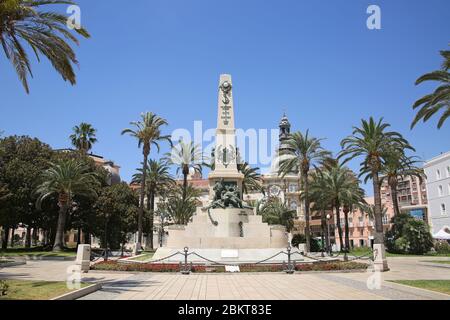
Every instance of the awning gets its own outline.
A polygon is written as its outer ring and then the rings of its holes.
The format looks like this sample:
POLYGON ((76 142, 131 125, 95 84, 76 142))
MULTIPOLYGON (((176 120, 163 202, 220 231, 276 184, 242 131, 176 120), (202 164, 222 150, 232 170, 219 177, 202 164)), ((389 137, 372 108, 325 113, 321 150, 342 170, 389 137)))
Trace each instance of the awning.
POLYGON ((450 240, 450 227, 446 226, 445 225, 442 229, 435 234, 433 236, 434 239, 445 240, 450 240))

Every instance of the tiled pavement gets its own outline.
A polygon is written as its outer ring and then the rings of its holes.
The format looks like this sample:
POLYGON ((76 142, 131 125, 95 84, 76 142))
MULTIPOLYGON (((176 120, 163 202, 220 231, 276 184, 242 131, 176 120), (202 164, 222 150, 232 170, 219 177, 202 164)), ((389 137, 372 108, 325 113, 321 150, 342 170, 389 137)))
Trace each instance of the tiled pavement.
MULTIPOLYGON (((263 299, 261 300, 313 299, 450 299, 450 296, 426 290, 418 289, 392 283, 385 280, 404 279, 450 279, 450 268, 443 265, 431 264, 423 261, 439 259, 430 257, 416 258, 388 258, 391 271, 381 274, 381 289, 368 289, 367 281, 373 274, 368 272, 352 273, 299 273, 292 275, 280 273, 207 274, 196 274, 186 275, 166 273, 108 273, 90 272, 84 276, 83 281, 100 281, 104 283, 103 289, 83 298, 87 300, 105 299, 109 300, 138 299, 161 299, 166 300, 179 299, 183 300, 188 299, 198 300, 213 299, 248 300, 263 299)), ((0 278, 9 278, 51 280, 65 281, 67 274, 66 269, 74 262, 61 262, 37 261, 22 266, 0 269, 0 278)))

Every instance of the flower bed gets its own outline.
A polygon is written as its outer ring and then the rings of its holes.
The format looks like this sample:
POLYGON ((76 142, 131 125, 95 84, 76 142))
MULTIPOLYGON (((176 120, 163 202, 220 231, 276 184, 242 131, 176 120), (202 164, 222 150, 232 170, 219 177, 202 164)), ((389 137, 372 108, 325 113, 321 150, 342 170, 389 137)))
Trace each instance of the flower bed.
MULTIPOLYGON (((180 264, 163 264, 157 263, 153 264, 147 263, 119 263, 116 261, 103 261, 91 266, 91 270, 118 271, 152 272, 180 272, 180 264)), ((333 271, 356 270, 360 270, 367 269, 368 265, 364 263, 356 262, 316 262, 318 263, 302 264, 296 264, 296 271, 333 271)), ((282 272, 285 267, 281 264, 244 264, 240 266, 240 272, 282 272)), ((225 272, 225 266, 220 266, 192 265, 191 271, 195 273, 216 272, 225 272)))

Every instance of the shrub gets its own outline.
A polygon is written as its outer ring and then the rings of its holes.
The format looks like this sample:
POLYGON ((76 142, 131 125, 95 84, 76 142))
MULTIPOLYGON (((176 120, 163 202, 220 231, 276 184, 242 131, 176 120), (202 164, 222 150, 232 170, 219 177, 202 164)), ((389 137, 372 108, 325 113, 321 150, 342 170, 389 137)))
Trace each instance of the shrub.
POLYGON ((434 245, 434 248, 438 254, 449 254, 450 252, 450 244, 446 241, 436 241, 434 245))
MULTIPOLYGON (((306 238, 304 234, 295 234, 292 239, 291 241, 291 245, 298 248, 299 244, 307 243, 306 242, 306 238)), ((320 242, 316 239, 315 238, 311 238, 310 247, 311 245, 310 251, 313 252, 320 252, 322 248, 320 242)))
POLYGON ((3 280, 0 280, 0 296, 6 296, 8 292, 9 286, 7 282, 3 280))
POLYGON ((408 214, 402 213, 392 219, 393 227, 386 233, 385 242, 388 251, 392 253, 415 254, 426 254, 433 246, 433 242, 429 227, 425 222, 414 218, 408 214))

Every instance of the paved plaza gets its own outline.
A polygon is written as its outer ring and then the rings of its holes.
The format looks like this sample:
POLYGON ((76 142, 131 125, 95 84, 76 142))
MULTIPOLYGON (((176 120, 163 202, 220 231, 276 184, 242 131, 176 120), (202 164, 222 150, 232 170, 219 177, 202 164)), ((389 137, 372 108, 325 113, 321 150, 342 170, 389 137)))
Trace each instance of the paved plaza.
MULTIPOLYGON (((396 258, 388 258, 391 271, 381 274, 381 289, 369 289, 367 285, 368 279, 374 274, 366 272, 338 273, 333 272, 313 273, 298 273, 291 275, 280 273, 203 274, 182 275, 177 273, 102 272, 92 271, 84 275, 83 282, 103 282, 103 289, 81 299, 86 300, 140 300, 144 299, 155 300, 200 300, 221 299, 244 300, 337 299, 369 299, 373 300, 386 299, 450 299, 450 295, 447 295, 397 284, 387 281, 390 280, 450 279, 450 266, 431 263, 425 261, 449 258, 418 257, 396 258)), ((0 279, 44 280, 49 281, 65 281, 67 277, 67 269, 74 263, 69 261, 30 261, 25 265, 0 269, 0 279)))

